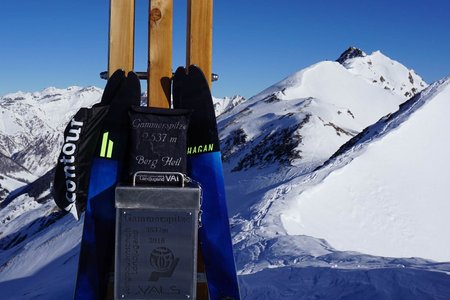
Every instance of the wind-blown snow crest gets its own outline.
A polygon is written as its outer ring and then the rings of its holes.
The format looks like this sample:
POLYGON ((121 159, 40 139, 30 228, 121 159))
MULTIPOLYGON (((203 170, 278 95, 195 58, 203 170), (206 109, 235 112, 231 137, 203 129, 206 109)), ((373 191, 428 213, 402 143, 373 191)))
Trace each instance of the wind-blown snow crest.
POLYGON ((313 175, 314 186, 297 191, 298 195, 288 198, 286 208, 280 211, 282 223, 288 234, 302 234, 326 239, 334 247, 341 250, 351 250, 374 255, 397 257, 419 257, 442 261, 450 261, 450 236, 441 234, 445 228, 450 228, 448 192, 448 179, 450 144, 449 139, 441 128, 449 128, 450 122, 446 115, 450 108, 450 79, 435 83, 420 94, 402 105, 399 111, 383 119, 363 132, 342 149, 340 154, 331 160, 313 175))
MULTIPOLYGON (((406 99, 410 98, 428 86, 419 75, 418 75, 412 70, 405 67, 405 66, 398 62, 389 58, 379 51, 376 51, 369 55, 364 54, 353 57, 351 56, 345 59, 338 59, 339 62, 352 73, 364 79, 368 82, 383 88, 406 99)), ((351 48, 347 51, 352 50, 358 52, 359 49, 351 48)))
POLYGON ((312 97, 337 107, 345 107, 349 108, 354 116, 363 120, 360 124, 361 129, 375 121, 377 117, 384 114, 388 111, 396 108, 405 99, 400 99, 398 96, 370 84, 359 76, 352 73, 337 62, 326 62, 328 61, 315 64, 290 76, 264 91, 256 96, 255 99, 259 99, 264 98, 271 94, 276 93, 281 98, 285 100, 291 100, 312 97), (371 109, 367 109, 369 105, 371 109))

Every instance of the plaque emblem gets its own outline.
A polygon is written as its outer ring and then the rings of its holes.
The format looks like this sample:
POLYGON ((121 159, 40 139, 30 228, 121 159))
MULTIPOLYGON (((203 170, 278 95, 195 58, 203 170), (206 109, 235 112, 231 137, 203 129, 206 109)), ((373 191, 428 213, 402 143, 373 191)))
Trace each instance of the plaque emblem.
POLYGON ((160 277, 171 277, 178 263, 179 259, 175 257, 171 249, 164 247, 160 247, 153 249, 150 255, 150 265, 156 270, 151 273, 149 281, 158 281, 160 277))

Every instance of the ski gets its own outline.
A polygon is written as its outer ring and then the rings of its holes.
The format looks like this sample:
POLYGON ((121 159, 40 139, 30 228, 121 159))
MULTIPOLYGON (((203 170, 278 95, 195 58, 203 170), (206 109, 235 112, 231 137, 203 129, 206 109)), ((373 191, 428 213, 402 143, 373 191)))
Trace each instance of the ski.
POLYGON ((115 208, 114 204, 115 190, 117 183, 126 177, 124 162, 126 155, 129 123, 128 112, 131 105, 140 105, 140 84, 136 74, 129 72, 127 77, 123 79, 119 87, 115 92, 108 89, 109 85, 107 84, 104 94, 111 98, 109 111, 105 118, 91 167, 86 207, 80 253, 75 295, 75 299, 104 299, 106 295, 112 291, 112 286, 110 282, 112 278, 114 256, 115 224, 115 208))
POLYGON ((176 71, 173 78, 173 102, 174 108, 192 109, 187 141, 187 175, 200 184, 203 191, 201 222, 202 225, 199 230, 199 238, 201 251, 203 256, 210 299, 240 299, 239 289, 234 259, 225 195, 221 156, 217 127, 212 98, 207 79, 199 68, 192 65, 187 70, 183 67, 179 67, 176 71))

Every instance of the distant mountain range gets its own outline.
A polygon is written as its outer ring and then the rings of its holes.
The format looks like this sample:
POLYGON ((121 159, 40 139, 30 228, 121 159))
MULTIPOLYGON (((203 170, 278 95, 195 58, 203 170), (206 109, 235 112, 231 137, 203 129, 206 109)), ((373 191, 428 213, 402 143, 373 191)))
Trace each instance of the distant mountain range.
POLYGON ((73 115, 80 107, 92 105, 100 99, 102 93, 101 89, 94 87, 83 88, 79 87, 70 87, 66 89, 48 88, 40 92, 29 93, 19 92, 0 97, 0 167, 1 171, 0 184, 0 199, 21 186, 35 180, 53 168, 62 144, 62 133, 67 123, 73 115))
MULTIPOLYGON (((450 241, 444 232, 450 225, 445 215, 449 210, 445 187, 450 178, 447 174, 450 148, 449 138, 443 129, 449 126, 445 113, 449 109, 450 79, 445 79, 429 86, 416 73, 378 51, 369 55, 352 46, 335 61, 323 61, 296 72, 247 100, 239 96, 214 100, 220 134, 230 215, 242 296, 246 299, 362 299, 419 299, 428 298, 441 299, 450 294, 450 256, 450 241)), ((50 88, 38 93, 15 93, 0 97, 0 223, 0 290, 7 299, 70 299, 74 285, 82 223, 60 213, 55 207, 49 191, 53 176, 53 169, 61 144, 62 131, 71 116, 82 106, 90 106, 100 99, 102 90, 94 87, 84 88, 72 87, 67 89, 50 88), (49 282, 59 282, 50 288, 49 282)))

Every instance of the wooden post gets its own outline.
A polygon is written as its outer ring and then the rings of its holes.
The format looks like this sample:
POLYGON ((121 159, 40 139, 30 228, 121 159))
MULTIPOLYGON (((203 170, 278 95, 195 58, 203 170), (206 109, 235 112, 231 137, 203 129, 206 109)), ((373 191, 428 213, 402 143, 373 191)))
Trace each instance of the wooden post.
POLYGON ((172 28, 173 0, 150 0, 149 25, 149 39, 148 76, 148 105, 154 107, 160 107, 167 108, 170 106, 171 92, 172 63, 172 28))
MULTIPOLYGON (((121 69, 127 73, 134 70, 134 18, 135 6, 134 0, 110 0, 109 5, 109 34, 108 57, 108 71, 107 77, 109 78, 116 70, 121 69)), ((111 277, 107 284, 105 300, 110 300, 114 299, 114 279, 111 277)), ((113 270, 114 266, 111 266, 111 271, 113 270)))
MULTIPOLYGON (((170 108, 172 67, 172 36, 173 0, 150 0, 149 10, 148 69, 148 94, 148 106, 170 108)), ((212 28, 213 0, 188 0, 188 7, 186 55, 186 62, 187 66, 194 64, 201 67, 211 87, 212 61, 212 28)), ((110 0, 110 21, 109 44, 108 78, 116 69, 122 69, 128 72, 134 69, 134 21, 135 9, 134 0, 110 0)), ((209 300, 206 280, 202 278, 197 285, 197 300, 209 300)), ((204 274, 204 264, 199 245, 198 262, 198 272, 204 274)), ((112 299, 112 288, 110 287, 106 299, 112 299)))
POLYGON ((186 65, 196 64, 204 73, 211 87, 212 71, 212 42, 213 0, 188 0, 187 34, 187 58, 186 65))
POLYGON ((109 40, 108 77, 114 73, 117 69, 122 69, 127 72, 133 70, 134 66, 134 28, 135 6, 134 0, 110 0, 109 40))
MULTIPOLYGON (((213 10, 213 0, 188 0, 187 31, 186 56, 186 66, 193 64, 197 65, 202 70, 206 77, 211 88, 212 76, 212 32, 213 10)), ((207 283, 205 280, 207 278, 201 278, 204 280, 197 282, 197 300, 209 300, 207 283)), ((197 273, 205 275, 204 261, 199 243, 198 252, 198 256, 197 273)))
MULTIPOLYGON (((108 78, 118 69, 122 69, 127 73, 134 70, 134 34, 135 12, 135 0, 110 0, 109 31, 108 64, 107 78, 108 78)), ((114 281, 111 277, 107 284, 105 300, 111 300, 114 298, 114 281)), ((111 266, 111 272, 112 270, 114 266, 111 266)))

